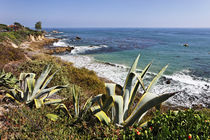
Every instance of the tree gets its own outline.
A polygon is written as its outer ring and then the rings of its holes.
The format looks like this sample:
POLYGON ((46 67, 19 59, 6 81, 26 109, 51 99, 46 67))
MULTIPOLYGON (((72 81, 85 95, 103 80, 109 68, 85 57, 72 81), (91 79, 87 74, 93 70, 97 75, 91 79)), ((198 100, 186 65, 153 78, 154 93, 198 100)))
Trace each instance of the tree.
POLYGON ((14 22, 14 25, 16 25, 16 27, 21 28, 24 26, 17 22, 14 22))
POLYGON ((41 24, 42 24, 41 21, 38 21, 35 25, 35 29, 37 30, 41 30, 42 29, 41 24))

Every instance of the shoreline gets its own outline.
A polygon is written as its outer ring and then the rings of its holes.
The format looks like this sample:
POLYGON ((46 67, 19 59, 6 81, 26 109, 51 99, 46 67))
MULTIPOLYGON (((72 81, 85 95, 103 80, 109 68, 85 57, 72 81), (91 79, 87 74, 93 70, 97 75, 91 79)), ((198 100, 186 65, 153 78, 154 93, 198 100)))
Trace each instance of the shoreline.
MULTIPOLYGON (((202 95, 202 91, 205 91, 209 89, 209 86, 204 84, 201 82, 199 86, 196 82, 195 80, 193 84, 192 83, 184 83, 188 81, 182 81, 175 79, 180 77, 181 75, 177 77, 167 76, 168 75, 163 75, 159 84, 155 86, 153 92, 158 94, 174 92, 178 91, 182 91, 182 92, 173 98, 168 100, 167 104, 170 104, 174 106, 179 106, 191 108, 195 106, 201 106, 205 108, 209 108, 208 99, 207 94, 206 97, 202 95), (170 88, 168 87, 167 80, 170 80, 170 88), (183 89, 179 89, 180 85, 182 85, 183 89), (191 91, 190 90, 194 88, 194 89, 195 90, 191 91), (200 92, 201 93, 197 94, 199 90, 200 92)), ((74 66, 80 68, 84 67, 90 70, 91 70, 95 71, 98 77, 101 77, 108 80, 108 81, 112 81, 112 83, 116 83, 121 85, 123 86, 128 70, 128 68, 123 66, 118 66, 114 64, 99 62, 92 57, 93 56, 85 55, 76 55, 67 54, 63 55, 54 55, 59 57, 63 60, 73 63, 74 66)), ((151 81, 151 78, 155 76, 157 74, 148 72, 147 77, 146 75, 146 80, 151 81)), ((140 72, 140 70, 137 71, 140 72)))

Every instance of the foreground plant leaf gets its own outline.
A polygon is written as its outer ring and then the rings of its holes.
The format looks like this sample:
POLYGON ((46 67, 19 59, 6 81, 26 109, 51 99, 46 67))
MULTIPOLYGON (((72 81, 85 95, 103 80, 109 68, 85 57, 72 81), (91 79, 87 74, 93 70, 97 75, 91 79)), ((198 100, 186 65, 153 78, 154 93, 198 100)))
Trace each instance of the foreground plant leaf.
POLYGON ((45 67, 40 76, 36 81, 35 76, 35 74, 33 73, 21 73, 19 77, 20 89, 14 88, 10 90, 10 96, 7 95, 7 97, 14 99, 19 102, 22 103, 30 104, 34 103, 36 108, 39 108, 47 104, 56 104, 61 102, 65 99, 53 99, 49 98, 58 92, 62 89, 67 87, 67 85, 61 86, 56 86, 49 88, 46 89, 47 86, 52 79, 56 72, 51 75, 47 78, 47 77, 50 72, 52 68, 52 66, 49 66, 49 65, 45 67))
POLYGON ((98 106, 95 106, 92 110, 93 114, 100 120, 104 119, 103 120, 108 118, 107 114, 110 114, 109 110, 111 107, 112 121, 115 123, 119 125, 123 125, 125 127, 133 125, 136 121, 138 123, 147 112, 150 109, 155 106, 157 106, 172 96, 176 94, 176 92, 171 94, 169 93, 158 96, 154 93, 151 93, 152 89, 167 68, 169 66, 167 65, 156 75, 147 88, 146 88, 143 80, 152 63, 152 62, 147 65, 142 71, 139 76, 136 72, 136 69, 140 55, 138 55, 130 69, 126 78, 124 86, 121 90, 121 95, 117 95, 116 92, 115 94, 117 85, 116 84, 108 83, 105 84, 106 89, 107 93, 96 97, 99 98, 98 100, 98 106), (134 109, 133 111, 130 111, 131 106, 134 100, 137 93, 139 87, 143 88, 143 92, 141 97, 134 109), (102 101, 102 104, 99 102, 102 101), (131 112, 131 114, 128 113, 131 112))
POLYGON ((106 114, 105 112, 101 110, 100 106, 95 106, 91 107, 91 109, 92 113, 93 111, 94 116, 98 118, 99 121, 104 123, 108 125, 109 124, 111 120, 110 119, 106 114))
POLYGON ((57 121, 59 117, 58 115, 54 114, 47 114, 46 117, 51 120, 53 121, 57 121))
POLYGON ((166 100, 172 96, 176 94, 176 92, 174 93, 169 93, 158 96, 153 94, 150 94, 146 95, 151 97, 149 97, 145 97, 144 100, 146 101, 141 101, 144 103, 138 108, 137 112, 135 109, 134 111, 127 120, 125 120, 124 124, 125 128, 126 126, 130 126, 134 124, 136 120, 137 121, 140 118, 142 114, 156 105, 161 103, 166 100), (150 96, 154 96, 152 97, 150 96))

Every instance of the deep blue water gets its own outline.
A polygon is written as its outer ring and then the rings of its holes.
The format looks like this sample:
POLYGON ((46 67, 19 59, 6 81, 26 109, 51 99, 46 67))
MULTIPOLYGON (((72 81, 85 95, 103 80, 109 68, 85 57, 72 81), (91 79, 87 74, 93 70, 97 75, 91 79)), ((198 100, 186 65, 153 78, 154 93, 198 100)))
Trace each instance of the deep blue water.
MULTIPOLYGON (((159 29, 153 28, 93 28, 62 28, 60 29, 54 29, 64 33, 57 34, 56 37, 61 38, 66 38, 65 42, 71 45, 82 46, 101 45, 105 45, 108 47, 103 47, 99 49, 91 49, 81 53, 84 54, 89 54, 94 56, 98 60, 102 61, 115 63, 122 64, 129 66, 137 55, 139 52, 141 55, 141 59, 139 67, 142 68, 148 63, 152 60, 154 60, 153 65, 151 71, 158 72, 164 65, 169 64, 168 70, 165 72, 168 74, 172 74, 175 72, 183 70, 190 70, 191 74, 199 77, 210 78, 210 29, 187 29, 181 28, 177 29, 157 28, 159 29), (82 38, 81 40, 77 41, 75 39, 76 35, 82 38), (189 44, 189 47, 185 47, 182 45, 186 43, 189 44)), ((54 30, 52 29, 47 29, 47 31, 54 30)))
POLYGON ((62 28, 60 29, 45 29, 48 31, 57 30, 61 32, 57 34, 49 33, 48 36, 59 38, 62 39, 58 42, 54 43, 52 47, 57 46, 66 46, 68 45, 76 47, 70 54, 61 55, 62 59, 73 62, 75 64, 80 67, 85 67, 96 72, 100 76, 107 78, 119 84, 123 85, 124 80, 127 73, 127 70, 124 66, 128 66, 128 68, 140 52, 141 56, 138 68, 143 69, 149 62, 153 60, 153 64, 150 70, 151 73, 147 73, 147 76, 144 80, 147 85, 163 66, 169 64, 169 67, 154 88, 152 92, 159 94, 166 92, 183 91, 167 101, 170 103, 176 105, 186 106, 190 107, 194 104, 199 104, 210 108, 210 29, 173 29, 161 28, 157 29, 153 28, 128 28, 130 29, 122 28, 82 28, 80 29, 62 28), (106 62, 124 65, 122 68, 118 67, 120 65, 108 65, 102 62, 106 62), (97 61, 89 61, 89 56, 94 57, 97 61), (170 84, 165 83, 167 79, 171 80, 170 84), (189 44, 189 47, 183 47, 185 43, 189 44), (76 40, 77 35, 82 40, 76 40))

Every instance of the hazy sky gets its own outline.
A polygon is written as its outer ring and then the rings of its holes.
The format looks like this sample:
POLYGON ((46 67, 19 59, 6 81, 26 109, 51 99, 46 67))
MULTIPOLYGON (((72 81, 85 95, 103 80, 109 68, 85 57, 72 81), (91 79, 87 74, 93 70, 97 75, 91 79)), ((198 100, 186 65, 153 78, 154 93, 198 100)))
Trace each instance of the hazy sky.
POLYGON ((15 21, 19 22, 29 27, 33 27, 36 21, 42 21, 44 27, 210 27, 210 0, 0 0, 0 23, 11 24, 15 21))

